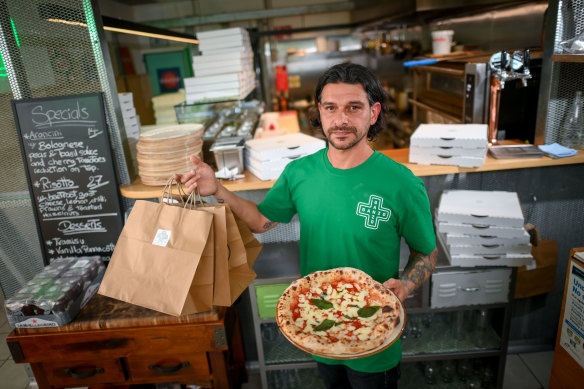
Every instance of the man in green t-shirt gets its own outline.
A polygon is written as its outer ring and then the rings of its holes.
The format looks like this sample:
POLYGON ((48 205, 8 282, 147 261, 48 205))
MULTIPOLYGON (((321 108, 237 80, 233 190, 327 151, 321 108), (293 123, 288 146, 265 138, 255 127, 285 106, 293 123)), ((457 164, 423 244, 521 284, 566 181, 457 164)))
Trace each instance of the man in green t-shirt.
MULTIPOLYGON (((315 93, 316 111, 310 122, 317 128, 321 128, 328 141, 328 148, 289 163, 263 201, 257 205, 230 192, 216 179, 213 170, 197 158, 191 158, 197 169, 176 178, 183 182, 190 193, 198 186, 201 196, 213 195, 219 202, 224 202, 256 233, 265 232, 281 222, 289 222, 296 213, 300 222, 300 267, 303 276, 314 271, 346 266, 361 269, 395 293, 401 302, 429 278, 436 264, 437 250, 428 198, 422 181, 413 175, 410 170, 371 148, 366 140, 373 140, 384 126, 383 113, 387 110, 385 93, 378 79, 372 71, 360 65, 345 63, 329 68, 319 80, 315 93), (410 249, 409 261, 399 277, 400 240, 403 236, 410 249)), ((320 374, 327 388, 397 388, 402 345, 398 339, 390 348, 371 356, 350 360, 327 359, 315 356, 320 374)))

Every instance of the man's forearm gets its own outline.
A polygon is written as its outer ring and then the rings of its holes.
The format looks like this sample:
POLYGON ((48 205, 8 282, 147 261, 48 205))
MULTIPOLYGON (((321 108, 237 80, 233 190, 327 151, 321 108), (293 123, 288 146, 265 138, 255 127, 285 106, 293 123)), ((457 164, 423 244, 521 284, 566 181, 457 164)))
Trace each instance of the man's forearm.
POLYGON ((235 214, 254 232, 258 233, 265 232, 273 227, 278 223, 272 222, 263 216, 259 211, 256 204, 253 202, 242 198, 229 191, 219 183, 217 192, 214 195, 218 202, 227 204, 233 212, 235 214))
POLYGON ((416 251, 412 250, 409 257, 408 262, 400 278, 403 285, 408 289, 410 293, 422 286, 422 284, 429 279, 436 265, 438 250, 436 249, 431 253, 426 255, 416 251))

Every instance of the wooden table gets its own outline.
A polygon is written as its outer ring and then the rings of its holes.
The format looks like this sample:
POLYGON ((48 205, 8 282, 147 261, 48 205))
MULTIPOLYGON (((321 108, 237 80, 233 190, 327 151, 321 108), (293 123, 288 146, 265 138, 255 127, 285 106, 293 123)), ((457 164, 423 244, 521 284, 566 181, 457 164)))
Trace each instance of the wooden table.
POLYGON ((95 295, 74 320, 66 326, 29 329, 14 329, 6 339, 15 363, 30 363, 40 389, 87 386, 108 384, 119 385, 172 382, 218 388, 237 388, 246 377, 244 357, 239 323, 235 310, 224 308, 193 315, 175 317, 99 295, 95 295))

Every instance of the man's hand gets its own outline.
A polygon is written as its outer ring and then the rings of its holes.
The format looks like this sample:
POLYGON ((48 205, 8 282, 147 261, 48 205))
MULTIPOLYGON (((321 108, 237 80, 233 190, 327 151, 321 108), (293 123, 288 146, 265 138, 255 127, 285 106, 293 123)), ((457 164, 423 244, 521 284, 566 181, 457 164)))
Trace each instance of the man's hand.
POLYGON ((383 283, 383 286, 392 291, 402 303, 404 302, 407 297, 411 292, 399 279, 394 279, 392 278, 383 283))
POLYGON ((411 249, 411 251, 408 262, 399 280, 397 279, 390 279, 382 284, 383 286, 393 291, 400 300, 400 301, 404 302, 408 295, 420 287, 429 279, 436 265, 438 253, 437 248, 433 252, 427 255, 421 253, 411 249))
POLYGON ((206 196, 215 195, 219 188, 219 183, 212 168, 195 156, 190 157, 191 163, 192 161, 196 168, 182 175, 176 174, 174 178, 176 181, 184 184, 187 193, 191 193, 198 187, 201 196, 206 196))

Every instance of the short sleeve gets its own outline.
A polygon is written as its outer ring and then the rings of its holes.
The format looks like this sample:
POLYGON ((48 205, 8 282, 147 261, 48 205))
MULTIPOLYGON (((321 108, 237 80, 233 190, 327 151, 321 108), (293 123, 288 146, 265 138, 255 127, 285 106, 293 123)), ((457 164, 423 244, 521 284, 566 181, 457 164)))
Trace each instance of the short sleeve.
POLYGON ((267 193, 264 200, 258 205, 258 209, 265 217, 274 222, 288 223, 296 213, 296 208, 293 202, 286 168, 271 189, 267 193))
POLYGON ((428 196, 424 186, 423 181, 417 178, 417 182, 414 186, 410 193, 410 200, 406 205, 406 209, 400 222, 400 233, 404 238, 409 247, 414 250, 426 254, 431 253, 436 247, 436 237, 431 214, 428 196))

